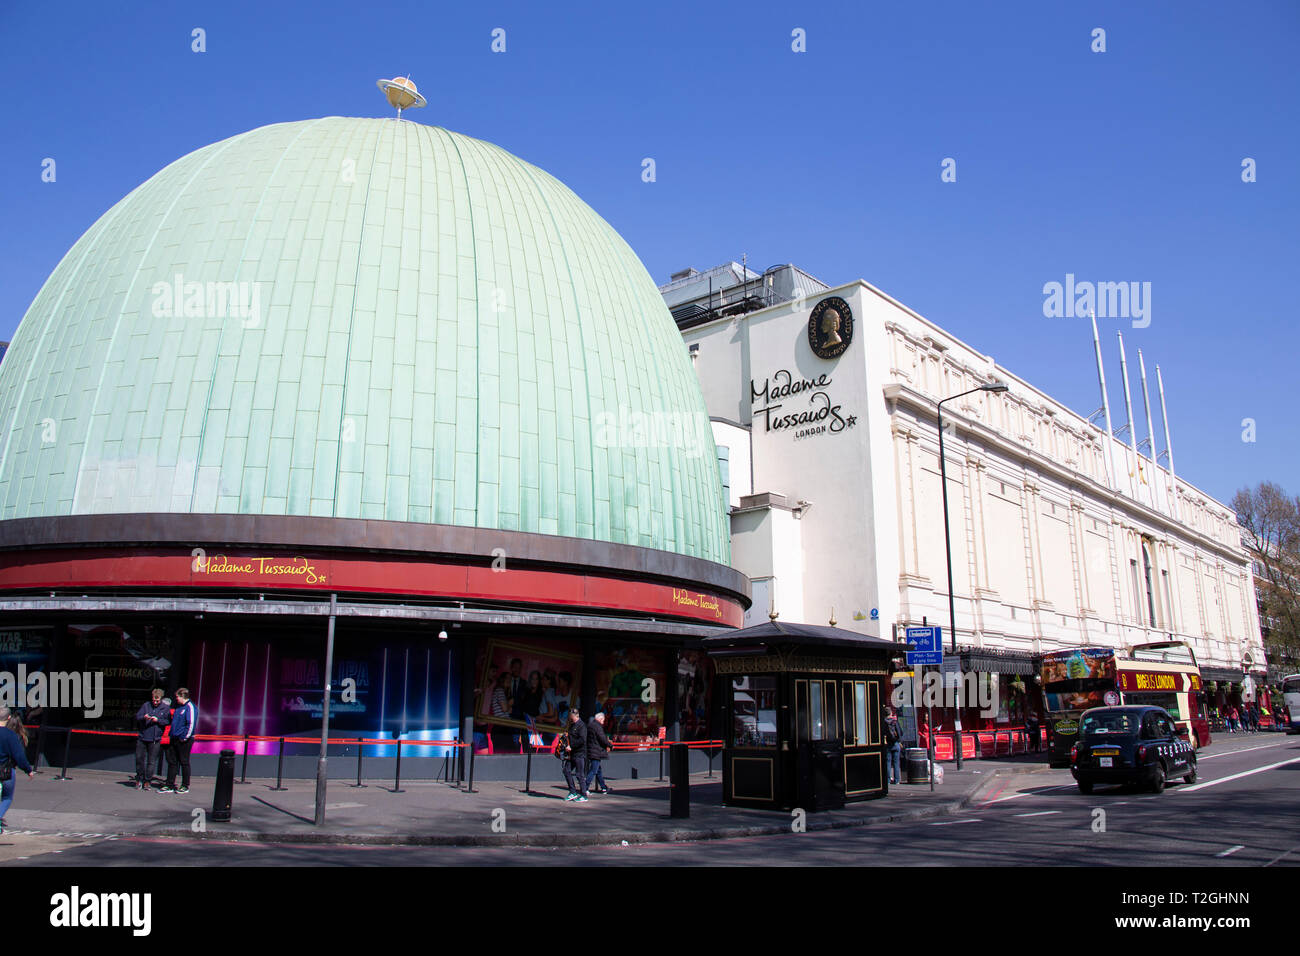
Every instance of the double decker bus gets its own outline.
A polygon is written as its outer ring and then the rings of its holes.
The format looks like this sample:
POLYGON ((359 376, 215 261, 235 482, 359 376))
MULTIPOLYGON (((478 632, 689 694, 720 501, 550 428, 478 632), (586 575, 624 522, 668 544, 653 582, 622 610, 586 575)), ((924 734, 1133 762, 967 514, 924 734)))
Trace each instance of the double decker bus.
POLYGON ((1047 653, 1043 656, 1041 678, 1048 714, 1049 766, 1068 766, 1071 745, 1077 740, 1078 720, 1084 711, 1095 707, 1127 705, 1150 705, 1164 708, 1173 717, 1180 733, 1199 749, 1210 742, 1209 723, 1198 696, 1202 689, 1200 671, 1192 649, 1182 642, 1160 642, 1135 646, 1126 657, 1112 648, 1082 647, 1047 653))
POLYGON ((1282 700, 1286 707, 1288 715, 1287 734, 1295 734, 1300 733, 1300 674, 1294 674, 1282 678, 1282 700))

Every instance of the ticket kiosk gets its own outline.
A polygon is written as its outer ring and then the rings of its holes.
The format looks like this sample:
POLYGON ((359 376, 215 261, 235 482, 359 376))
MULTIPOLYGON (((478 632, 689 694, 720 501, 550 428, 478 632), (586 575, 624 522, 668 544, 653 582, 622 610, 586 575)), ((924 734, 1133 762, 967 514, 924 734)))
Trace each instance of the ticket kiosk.
POLYGON ((702 645, 715 661, 724 709, 725 745, 723 757, 724 803, 730 806, 772 809, 828 810, 852 802, 886 796, 888 783, 883 725, 893 659, 905 653, 904 645, 832 627, 772 622, 703 640, 702 645))

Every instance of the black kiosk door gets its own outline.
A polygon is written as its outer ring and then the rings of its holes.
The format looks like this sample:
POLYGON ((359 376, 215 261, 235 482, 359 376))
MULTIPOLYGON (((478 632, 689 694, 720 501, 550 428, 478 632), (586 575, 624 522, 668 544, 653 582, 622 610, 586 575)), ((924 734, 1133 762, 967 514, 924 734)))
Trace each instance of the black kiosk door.
POLYGON ((726 785, 725 802, 732 805, 774 808, 784 805, 784 755, 781 750, 778 723, 779 707, 778 703, 780 674, 753 674, 731 677, 731 725, 724 758, 726 762, 724 780, 726 785))

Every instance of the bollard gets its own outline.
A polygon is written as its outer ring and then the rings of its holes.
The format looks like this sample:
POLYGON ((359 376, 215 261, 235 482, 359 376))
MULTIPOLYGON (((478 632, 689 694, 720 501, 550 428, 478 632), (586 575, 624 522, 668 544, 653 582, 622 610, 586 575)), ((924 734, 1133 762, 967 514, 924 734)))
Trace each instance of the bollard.
POLYGON ((233 791, 234 781, 234 750, 222 750, 220 754, 213 800, 211 819, 215 822, 230 822, 232 814, 233 791))
POLYGON ((531 743, 529 742, 526 760, 526 772, 525 793, 531 793, 531 769, 533 750, 531 743))
POLYGON ((669 765, 670 777, 670 817, 675 818, 688 818, 690 814, 689 807, 689 749, 685 743, 672 743, 670 751, 669 765))
POLYGON ((631 779, 635 780, 639 778, 638 768, 635 766, 631 766, 631 779))
POLYGON ((462 722, 462 728, 460 738, 466 745, 461 751, 460 769, 458 776, 458 783, 469 776, 469 764, 472 760, 474 734, 472 717, 465 717, 462 722))
POLYGON ((362 775, 363 769, 362 765, 364 744, 364 736, 359 736, 358 741, 357 768, 357 781, 352 788, 364 788, 367 786, 362 781, 362 775))
POLYGON ((659 759, 659 769, 658 780, 662 783, 664 775, 664 748, 662 744, 658 745, 659 759))
POLYGON ((240 784, 247 784, 246 774, 247 768, 249 734, 243 734, 243 751, 242 766, 240 784))
POLYGON ((468 754, 467 758, 468 762, 467 783, 467 793, 474 793, 473 783, 474 767, 474 749, 472 743, 468 748, 468 754))
POLYGON ((36 772, 40 773, 39 766, 44 748, 45 725, 43 716, 41 722, 38 726, 36 736, 36 741, 35 760, 32 761, 33 768, 36 772))
POLYGON ((71 728, 66 728, 65 749, 61 774, 54 779, 67 780, 71 779, 68 775, 68 768, 72 730, 71 728))
POLYGON ((284 739, 282 735, 279 740, 278 753, 276 786, 272 789, 275 791, 283 791, 288 789, 282 786, 282 772, 284 752, 284 739))
POLYGON ((401 748, 402 742, 399 736, 397 740, 396 771, 394 789, 390 792, 397 793, 405 792, 400 787, 401 755, 401 748))

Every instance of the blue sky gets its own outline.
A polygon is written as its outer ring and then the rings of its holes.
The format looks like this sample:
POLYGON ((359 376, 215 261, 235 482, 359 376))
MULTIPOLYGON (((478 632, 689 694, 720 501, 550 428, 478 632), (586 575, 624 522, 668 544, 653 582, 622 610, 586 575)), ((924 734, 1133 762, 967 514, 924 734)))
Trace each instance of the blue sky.
POLYGON ((55 7, 13 3, 0 6, 0 84, 9 91, 0 156, 0 339, 8 339, 61 255, 103 212, 159 168, 205 144, 264 124, 330 115, 389 115, 374 80, 409 72, 430 104, 409 116, 494 142, 557 175, 622 233, 659 283, 687 264, 702 269, 746 254, 756 268, 791 261, 833 285, 862 277, 1085 415, 1100 404, 1087 319, 1043 317, 1044 283, 1066 279, 1151 282, 1150 327, 1137 330, 1127 319, 1099 319, 1117 427, 1123 419, 1115 330, 1163 371, 1179 474, 1221 500, 1266 478, 1299 493, 1294 284, 1300 275, 1300 3, 998 3, 476 3, 76 3, 55 7), (191 52, 191 30, 205 29, 207 52, 191 52), (956 183, 939 179, 944 158, 956 159, 956 183), (57 161, 57 182, 40 180, 45 157, 57 161), (491 52, 493 29, 505 29, 506 52, 491 52), (642 159, 655 159, 656 182, 642 182, 642 159), (794 29, 806 31, 806 53, 791 50, 794 29), (1241 181, 1246 157, 1255 160, 1257 182, 1241 181), (1105 29, 1106 52, 1093 52, 1095 28, 1105 29), (1255 442, 1241 440, 1247 418, 1255 420, 1255 442))

